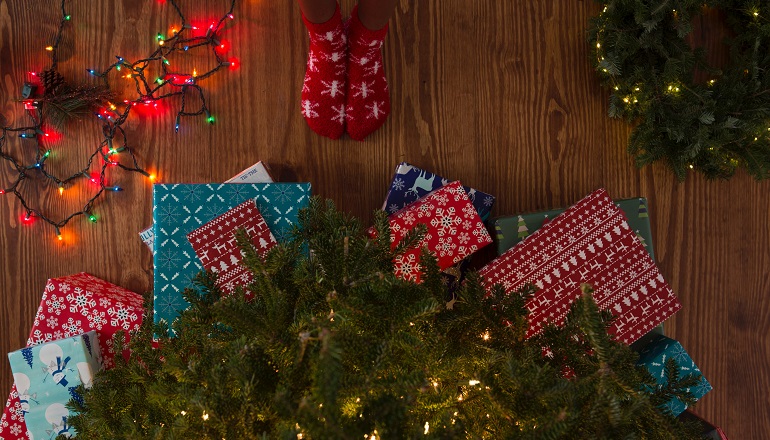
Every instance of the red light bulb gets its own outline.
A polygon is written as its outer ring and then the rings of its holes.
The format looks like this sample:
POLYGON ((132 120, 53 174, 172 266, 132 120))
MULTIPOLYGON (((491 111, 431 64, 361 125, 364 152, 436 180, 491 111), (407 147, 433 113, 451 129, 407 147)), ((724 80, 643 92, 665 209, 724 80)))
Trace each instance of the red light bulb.
POLYGON ((238 58, 233 57, 228 59, 229 65, 229 67, 227 67, 231 70, 236 70, 240 67, 240 63, 238 59, 238 58))
POLYGON ((221 40, 217 46, 215 47, 215 51, 220 54, 223 54, 227 53, 230 49, 230 45, 229 41, 225 40, 221 40))

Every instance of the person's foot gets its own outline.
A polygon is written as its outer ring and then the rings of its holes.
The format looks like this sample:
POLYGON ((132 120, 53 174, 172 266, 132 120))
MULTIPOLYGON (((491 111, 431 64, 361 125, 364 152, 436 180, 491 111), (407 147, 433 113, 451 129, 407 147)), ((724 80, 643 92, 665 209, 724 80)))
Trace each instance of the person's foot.
POLYGON ((306 17, 302 17, 309 34, 310 42, 306 72, 301 95, 301 112, 311 129, 321 135, 337 140, 345 130, 346 113, 345 108, 347 53, 346 35, 343 29, 339 5, 337 5, 334 15, 327 22, 318 24, 308 21, 306 17))
POLYGON ((347 131, 351 138, 361 141, 367 136, 383 125, 390 112, 390 102, 388 86, 383 67, 383 60, 381 50, 388 28, 387 24, 381 29, 373 31, 367 28, 360 22, 357 5, 353 10, 348 25, 348 81, 346 106, 347 114, 347 131))

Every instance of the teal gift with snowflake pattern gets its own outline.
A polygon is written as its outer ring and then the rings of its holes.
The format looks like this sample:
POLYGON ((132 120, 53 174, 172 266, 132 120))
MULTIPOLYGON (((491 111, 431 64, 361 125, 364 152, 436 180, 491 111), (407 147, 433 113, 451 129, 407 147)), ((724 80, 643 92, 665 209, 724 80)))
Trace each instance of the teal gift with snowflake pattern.
POLYGON ((192 280, 204 268, 185 235, 249 199, 254 199, 271 232, 279 243, 285 242, 297 219, 299 210, 307 206, 311 192, 311 185, 307 183, 259 183, 255 184, 212 183, 208 184, 153 184, 153 214, 156 251, 154 257, 154 323, 162 320, 171 323, 188 305, 182 296, 183 289, 192 286, 192 280))
MULTIPOLYGON (((691 375, 700 376, 700 380, 696 386, 687 389, 697 400, 713 389, 682 345, 677 341, 662 335, 658 335, 650 339, 646 346, 640 353, 640 357, 637 364, 646 367, 661 387, 667 383, 665 367, 667 361, 673 357, 679 368, 680 377, 691 375)), ((673 398, 664 405, 675 417, 684 412, 687 406, 677 398, 673 398)))

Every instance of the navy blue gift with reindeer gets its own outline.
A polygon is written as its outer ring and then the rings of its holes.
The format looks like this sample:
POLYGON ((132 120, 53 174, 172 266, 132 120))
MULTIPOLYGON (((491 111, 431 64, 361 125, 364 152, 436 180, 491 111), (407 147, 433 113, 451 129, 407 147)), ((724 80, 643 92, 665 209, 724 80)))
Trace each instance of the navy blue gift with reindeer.
MULTIPOLYGON (((382 209, 391 214, 418 200, 433 191, 445 185, 451 181, 432 173, 426 171, 404 162, 397 166, 387 197, 382 209)), ((489 217, 495 198, 491 195, 468 187, 464 188, 483 222, 489 217)))
POLYGON ((29 438, 39 439, 54 439, 58 436, 75 437, 75 431, 69 426, 68 418, 75 414, 65 406, 71 398, 81 399, 75 390, 80 384, 84 384, 86 388, 90 388, 95 373, 101 369, 101 354, 96 332, 92 331, 83 334, 30 347, 13 352, 8 355, 20 401, 29 438))

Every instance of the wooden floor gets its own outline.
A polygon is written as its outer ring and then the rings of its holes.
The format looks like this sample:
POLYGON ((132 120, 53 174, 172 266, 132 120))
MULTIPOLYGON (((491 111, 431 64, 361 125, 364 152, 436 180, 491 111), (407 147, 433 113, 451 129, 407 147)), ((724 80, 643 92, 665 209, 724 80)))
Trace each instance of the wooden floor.
MULTIPOLYGON (((221 182, 260 159, 269 163, 280 181, 312 181, 314 193, 334 200, 342 208, 368 220, 382 203, 395 165, 405 160, 498 196, 493 216, 569 205, 600 186, 616 198, 648 197, 655 249, 662 271, 682 300, 684 308, 666 324, 666 332, 683 343, 714 388, 697 407, 697 413, 723 427, 733 440, 768 438, 770 422, 770 182, 758 184, 742 173, 728 182, 708 182, 695 174, 679 184, 662 165, 637 171, 625 150, 629 127, 607 117, 607 92, 599 87, 588 60, 585 30, 588 18, 599 11, 596 2, 586 0, 498 1, 493 0, 400 0, 384 49, 393 106, 392 115, 383 128, 362 143, 347 139, 332 141, 313 135, 300 115, 299 98, 308 43, 295 1, 239 0, 234 26, 227 36, 243 66, 237 72, 226 72, 204 84, 218 123, 211 128, 201 119, 184 119, 179 134, 174 134, 172 110, 130 121, 129 134, 143 164, 155 170, 163 182, 221 182)), ((126 191, 101 198, 96 208, 101 220, 95 226, 81 219, 65 230, 66 243, 57 242, 53 230, 40 222, 29 227, 20 223, 21 207, 15 198, 0 195, 0 353, 23 347, 47 278, 85 271, 141 293, 152 287, 152 257, 136 235, 151 221, 151 187, 142 176, 113 174, 126 191)), ((71 1, 74 40, 60 69, 71 82, 86 81, 85 68, 107 66, 117 54, 132 60, 149 54, 156 43, 154 36, 171 28, 169 5, 157 0, 71 1)), ((10 123, 23 120, 22 106, 18 102, 25 72, 47 68, 46 46, 51 43, 58 17, 57 0, 0 0, 0 111, 10 123)), ((49 166, 62 172, 75 170, 99 139, 90 121, 66 129, 65 139, 53 146, 56 153, 49 166)), ((84 200, 86 191, 71 190, 61 199, 53 187, 29 191, 30 200, 61 215, 84 200)), ((179 1, 190 18, 213 18, 223 13, 227 0, 179 1)), ((0 390, 10 389, 11 375, 6 362, 0 362, 0 390)), ((205 65, 206 59, 191 53, 184 66, 205 65)), ((8 166, 1 164, 0 186, 8 184, 8 166)), ((354 0, 343 0, 342 9, 349 12, 354 0)))

